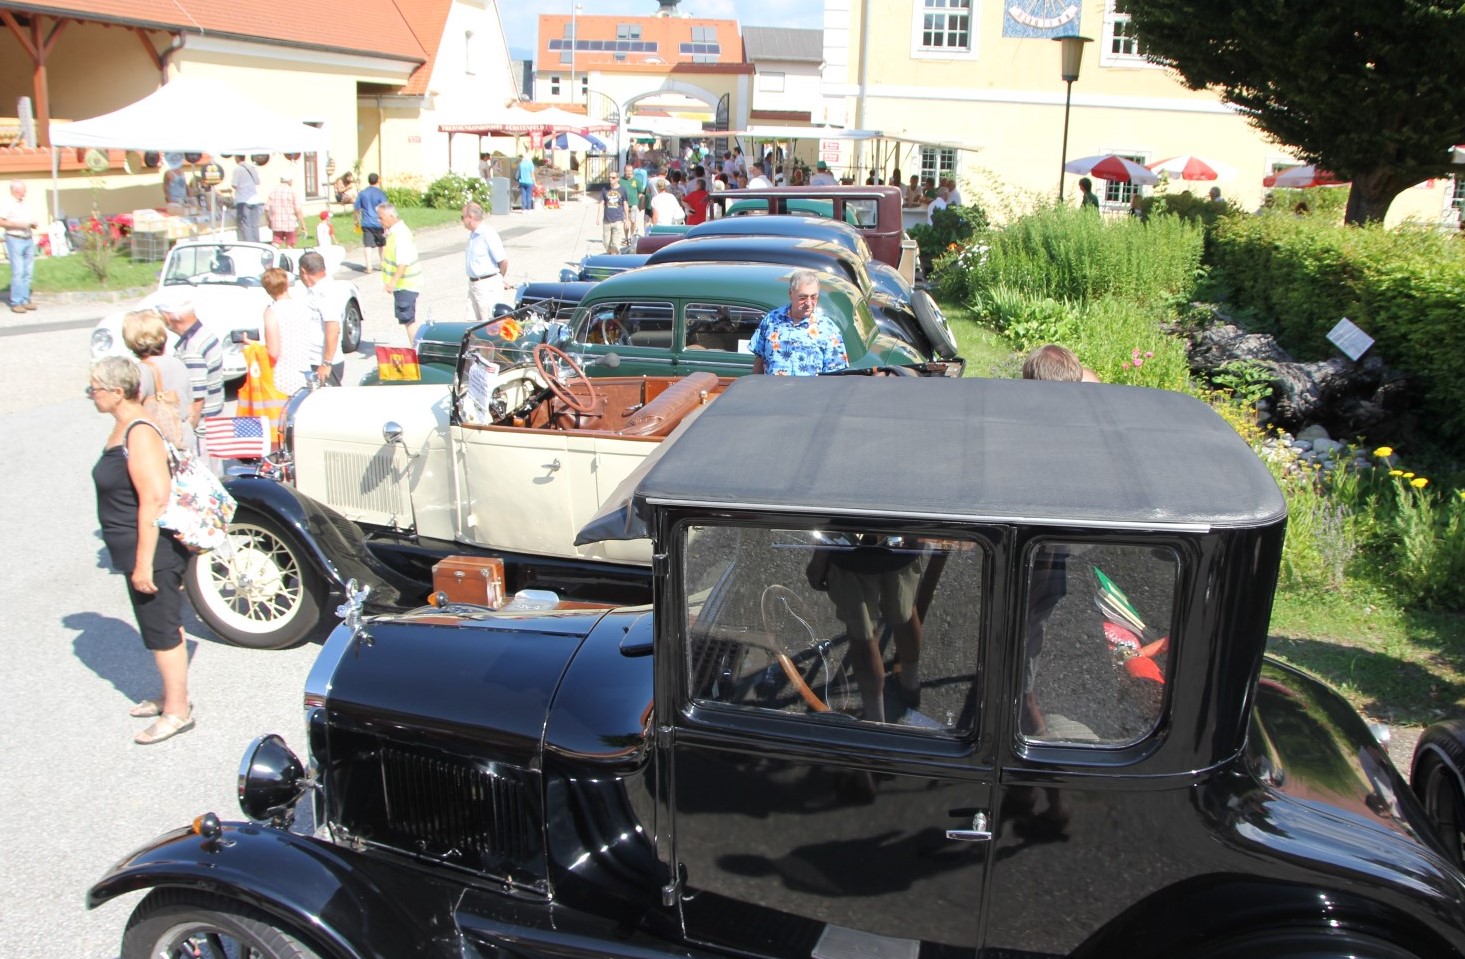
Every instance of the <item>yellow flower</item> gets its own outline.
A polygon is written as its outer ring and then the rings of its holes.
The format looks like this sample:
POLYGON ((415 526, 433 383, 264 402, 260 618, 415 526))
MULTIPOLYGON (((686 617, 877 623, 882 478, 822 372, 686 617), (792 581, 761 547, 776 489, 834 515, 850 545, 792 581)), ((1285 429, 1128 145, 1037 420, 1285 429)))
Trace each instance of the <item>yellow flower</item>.
POLYGON ((1404 475, 1402 470, 1396 469, 1392 469, 1388 472, 1390 476, 1400 476, 1404 475))
POLYGON ((1428 484, 1429 480, 1423 477, 1419 477, 1411 480, 1411 486, 1422 489, 1428 484))
POLYGON ((1457 495, 1461 500, 1465 500, 1465 490, 1457 490, 1457 495))
POLYGON ((1375 457, 1386 458, 1392 456, 1394 452, 1392 448, 1388 446, 1381 446, 1374 451, 1375 457))
POLYGON ((1406 479, 1410 479, 1414 478, 1416 474, 1412 472, 1405 472, 1401 475, 1406 479))

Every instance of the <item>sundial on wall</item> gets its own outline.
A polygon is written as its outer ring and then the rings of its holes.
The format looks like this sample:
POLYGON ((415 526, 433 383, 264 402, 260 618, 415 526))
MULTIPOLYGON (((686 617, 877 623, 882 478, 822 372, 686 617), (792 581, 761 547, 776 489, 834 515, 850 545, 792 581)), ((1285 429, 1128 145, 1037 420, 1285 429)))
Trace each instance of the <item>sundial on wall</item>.
POLYGON ((1080 5, 1072 0, 1009 0, 1004 13, 1003 36, 1034 37, 1047 37, 1065 35, 1077 32, 1080 10, 1080 5))

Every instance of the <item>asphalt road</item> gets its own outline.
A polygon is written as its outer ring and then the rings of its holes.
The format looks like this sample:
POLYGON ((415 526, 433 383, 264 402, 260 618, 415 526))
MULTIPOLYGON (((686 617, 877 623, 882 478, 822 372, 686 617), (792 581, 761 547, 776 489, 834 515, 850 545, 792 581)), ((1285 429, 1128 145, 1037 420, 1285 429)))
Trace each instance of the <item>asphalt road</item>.
MULTIPOLYGON (((98 533, 90 474, 110 426, 86 398, 89 329, 104 313, 127 304, 41 302, 40 310, 20 317, 3 310, 0 341, 10 361, 0 391, 0 434, 8 438, 7 454, 0 461, 0 483, 10 530, 4 535, 0 606, 5 612, 0 694, 8 720, 0 750, 0 958, 27 959, 64 954, 91 959, 116 957, 127 916, 142 894, 131 894, 90 913, 84 907, 84 891, 124 854, 207 811, 237 820, 236 778, 239 761, 253 736, 277 731, 303 756, 302 685, 318 647, 269 652, 238 649, 219 641, 185 606, 191 689, 197 716, 197 728, 162 744, 141 748, 130 740, 146 723, 126 716, 130 704, 157 693, 155 669, 136 632, 122 576, 109 572, 98 533)), ((591 204, 570 204, 560 211, 537 211, 494 221, 508 242, 511 281, 554 278, 563 262, 585 255, 598 233, 591 204)), ((427 286, 422 305, 439 318, 458 318, 466 307, 461 228, 427 232, 421 237, 427 286)), ((370 340, 405 343, 377 277, 356 275, 370 340)), ((355 356, 347 377, 365 372, 372 362, 355 356)))

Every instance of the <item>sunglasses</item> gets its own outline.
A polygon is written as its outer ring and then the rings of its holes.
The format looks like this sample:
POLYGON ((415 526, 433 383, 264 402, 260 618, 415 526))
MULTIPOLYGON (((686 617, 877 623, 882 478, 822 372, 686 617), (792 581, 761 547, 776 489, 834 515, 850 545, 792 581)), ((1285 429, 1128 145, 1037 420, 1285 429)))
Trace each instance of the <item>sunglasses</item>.
POLYGON ((92 398, 96 393, 112 391, 117 392, 123 392, 119 389, 88 385, 84 391, 87 398, 92 398))

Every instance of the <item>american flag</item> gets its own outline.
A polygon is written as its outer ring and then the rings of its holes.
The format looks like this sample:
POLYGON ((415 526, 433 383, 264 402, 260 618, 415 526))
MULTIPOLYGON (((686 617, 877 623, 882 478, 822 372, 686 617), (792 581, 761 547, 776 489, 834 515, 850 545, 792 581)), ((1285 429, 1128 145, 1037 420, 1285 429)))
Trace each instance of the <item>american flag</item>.
POLYGON ((207 455, 216 458, 262 458, 271 451, 270 430, 265 417, 215 417, 204 420, 204 448, 207 455))

